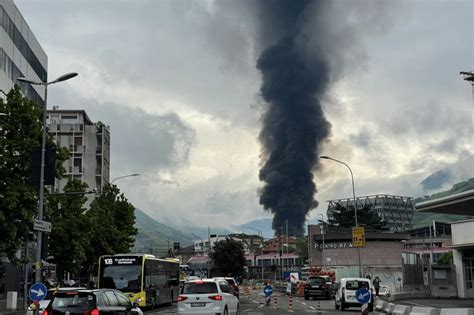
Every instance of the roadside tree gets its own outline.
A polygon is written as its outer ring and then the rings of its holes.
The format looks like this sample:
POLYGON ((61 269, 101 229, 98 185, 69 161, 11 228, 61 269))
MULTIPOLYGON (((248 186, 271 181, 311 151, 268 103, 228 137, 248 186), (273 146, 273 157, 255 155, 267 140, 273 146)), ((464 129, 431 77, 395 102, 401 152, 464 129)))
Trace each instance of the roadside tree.
POLYGON ((98 259, 101 255, 107 255, 119 253, 129 253, 135 242, 134 236, 138 233, 135 227, 135 208, 120 191, 116 185, 105 185, 100 194, 92 203, 90 209, 87 213, 89 220, 88 224, 89 235, 91 239, 91 243, 86 252, 87 261, 84 272, 95 273, 92 267, 97 263, 98 259))
MULTIPOLYGON (((17 250, 25 246, 25 242, 33 239, 33 221, 38 209, 38 188, 30 184, 32 169, 31 157, 33 149, 41 146, 43 107, 23 97, 19 88, 15 86, 8 94, 6 100, 0 99, 0 234, 0 255, 5 255, 12 262, 19 262, 15 255, 17 250)), ((61 175, 62 171, 61 163, 67 158, 67 151, 59 150, 57 154, 56 165, 57 177, 61 175)), ((47 142, 52 145, 52 140, 48 135, 47 142)))
POLYGON ((226 240, 220 241, 216 243, 210 254, 210 259, 212 260, 213 266, 217 268, 226 275, 236 276, 241 274, 244 268, 245 262, 245 258, 243 246, 241 242, 228 238, 226 240))
MULTIPOLYGON (((61 281, 65 271, 75 274, 79 273, 82 265, 86 260, 86 249, 91 245, 90 230, 90 219, 87 215, 84 205, 87 199, 84 195, 74 194, 72 195, 51 195, 47 197, 48 204, 46 216, 53 224, 53 228, 49 236, 48 254, 52 257, 50 262, 55 263, 58 277, 61 281)), ((87 188, 87 184, 74 179, 69 181, 64 189, 64 193, 73 192, 85 192, 87 188)))
MULTIPOLYGON (((354 207, 349 205, 348 209, 339 203, 335 206, 335 211, 332 217, 329 218, 328 222, 330 226, 337 227, 350 228, 354 227, 355 223, 355 216, 354 207)), ((381 219, 375 210, 371 206, 367 205, 360 209, 357 209, 358 221, 358 225, 368 228, 379 230, 386 230, 385 222, 381 219)))

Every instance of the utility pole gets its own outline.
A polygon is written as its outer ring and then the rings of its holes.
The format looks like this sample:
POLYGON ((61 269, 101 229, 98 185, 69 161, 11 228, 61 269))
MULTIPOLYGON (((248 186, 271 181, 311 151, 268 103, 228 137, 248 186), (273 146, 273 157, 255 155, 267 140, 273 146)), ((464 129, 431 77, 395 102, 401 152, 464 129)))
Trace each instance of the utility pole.
POLYGON ((286 220, 286 250, 287 258, 286 256, 287 262, 286 267, 286 271, 289 271, 289 245, 288 236, 289 238, 288 231, 288 220, 286 220))
MULTIPOLYGON (((462 71, 461 70, 460 75, 462 75, 464 80, 471 83, 472 89, 472 100, 471 119, 472 119, 471 122, 474 123, 474 71, 470 71, 466 72, 467 71, 462 71)), ((472 124, 471 123, 471 127, 472 129, 472 124)), ((471 131, 471 136, 472 134, 472 130, 471 131)))

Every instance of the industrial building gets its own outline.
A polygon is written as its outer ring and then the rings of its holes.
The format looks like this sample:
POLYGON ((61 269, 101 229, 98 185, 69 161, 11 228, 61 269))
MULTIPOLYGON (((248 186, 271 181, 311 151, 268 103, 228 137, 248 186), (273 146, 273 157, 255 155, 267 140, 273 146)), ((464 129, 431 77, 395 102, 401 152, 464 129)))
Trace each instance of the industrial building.
MULTIPOLYGON (((355 198, 356 209, 362 209, 365 207, 370 207, 376 211, 379 216, 385 223, 385 225, 390 231, 399 232, 407 231, 412 229, 412 219, 414 211, 413 201, 411 197, 382 194, 377 195, 361 196, 355 198)), ((329 200, 328 203, 327 215, 330 220, 332 218, 337 206, 340 205, 346 208, 354 208, 354 198, 345 198, 343 199, 329 200)))
MULTIPOLYGON (((474 235, 472 232, 474 229, 474 219, 451 222, 452 244, 447 247, 453 250, 453 263, 455 267, 457 294, 460 298, 474 298, 474 235)), ((438 213, 454 214, 466 216, 474 216, 474 190, 471 189, 460 193, 415 204, 418 211, 438 213)))

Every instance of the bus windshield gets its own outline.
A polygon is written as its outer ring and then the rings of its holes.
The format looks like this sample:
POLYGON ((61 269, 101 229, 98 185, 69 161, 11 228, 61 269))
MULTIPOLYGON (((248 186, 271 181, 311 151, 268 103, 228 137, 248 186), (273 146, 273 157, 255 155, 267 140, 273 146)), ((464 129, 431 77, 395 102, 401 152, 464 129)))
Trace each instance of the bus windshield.
POLYGON ((141 265, 109 265, 103 267, 102 278, 100 282, 100 288, 110 288, 119 290, 125 292, 132 292, 136 293, 141 291, 141 272, 142 268, 141 265))

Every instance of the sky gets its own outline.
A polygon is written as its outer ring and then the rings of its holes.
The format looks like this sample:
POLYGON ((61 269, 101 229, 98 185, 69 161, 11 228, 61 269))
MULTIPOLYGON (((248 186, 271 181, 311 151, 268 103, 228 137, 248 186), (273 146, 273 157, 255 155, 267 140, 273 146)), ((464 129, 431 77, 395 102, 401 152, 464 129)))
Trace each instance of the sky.
MULTIPOLYGON (((125 178, 115 182, 132 204, 160 221, 178 226, 223 227, 242 224, 254 219, 270 216, 259 203, 259 170, 263 162, 262 147, 258 139, 262 124, 262 114, 267 106, 260 93, 262 78, 256 64, 261 51, 272 43, 275 31, 261 28, 262 11, 258 11, 251 1, 133 0, 108 1, 102 0, 14 0, 48 56, 48 75, 50 80, 65 73, 78 71, 79 77, 49 88, 48 107, 57 106, 61 109, 85 109, 92 121, 101 121, 111 127, 111 178, 138 172, 140 177, 125 178)), ((353 169, 356 195, 391 194, 417 197, 424 193, 419 184, 426 176, 450 164, 464 160, 474 154, 471 86, 460 77, 459 71, 473 71, 474 5, 471 0, 355 1, 339 0, 321 12, 307 8, 303 22, 308 57, 318 48, 333 59, 330 85, 322 101, 323 112, 331 125, 330 135, 322 145, 321 153, 346 162, 353 169)), ((327 200, 350 197, 352 190, 349 171, 342 165, 327 160, 317 161, 313 172, 319 206, 309 213, 309 218, 326 212, 327 200)))

